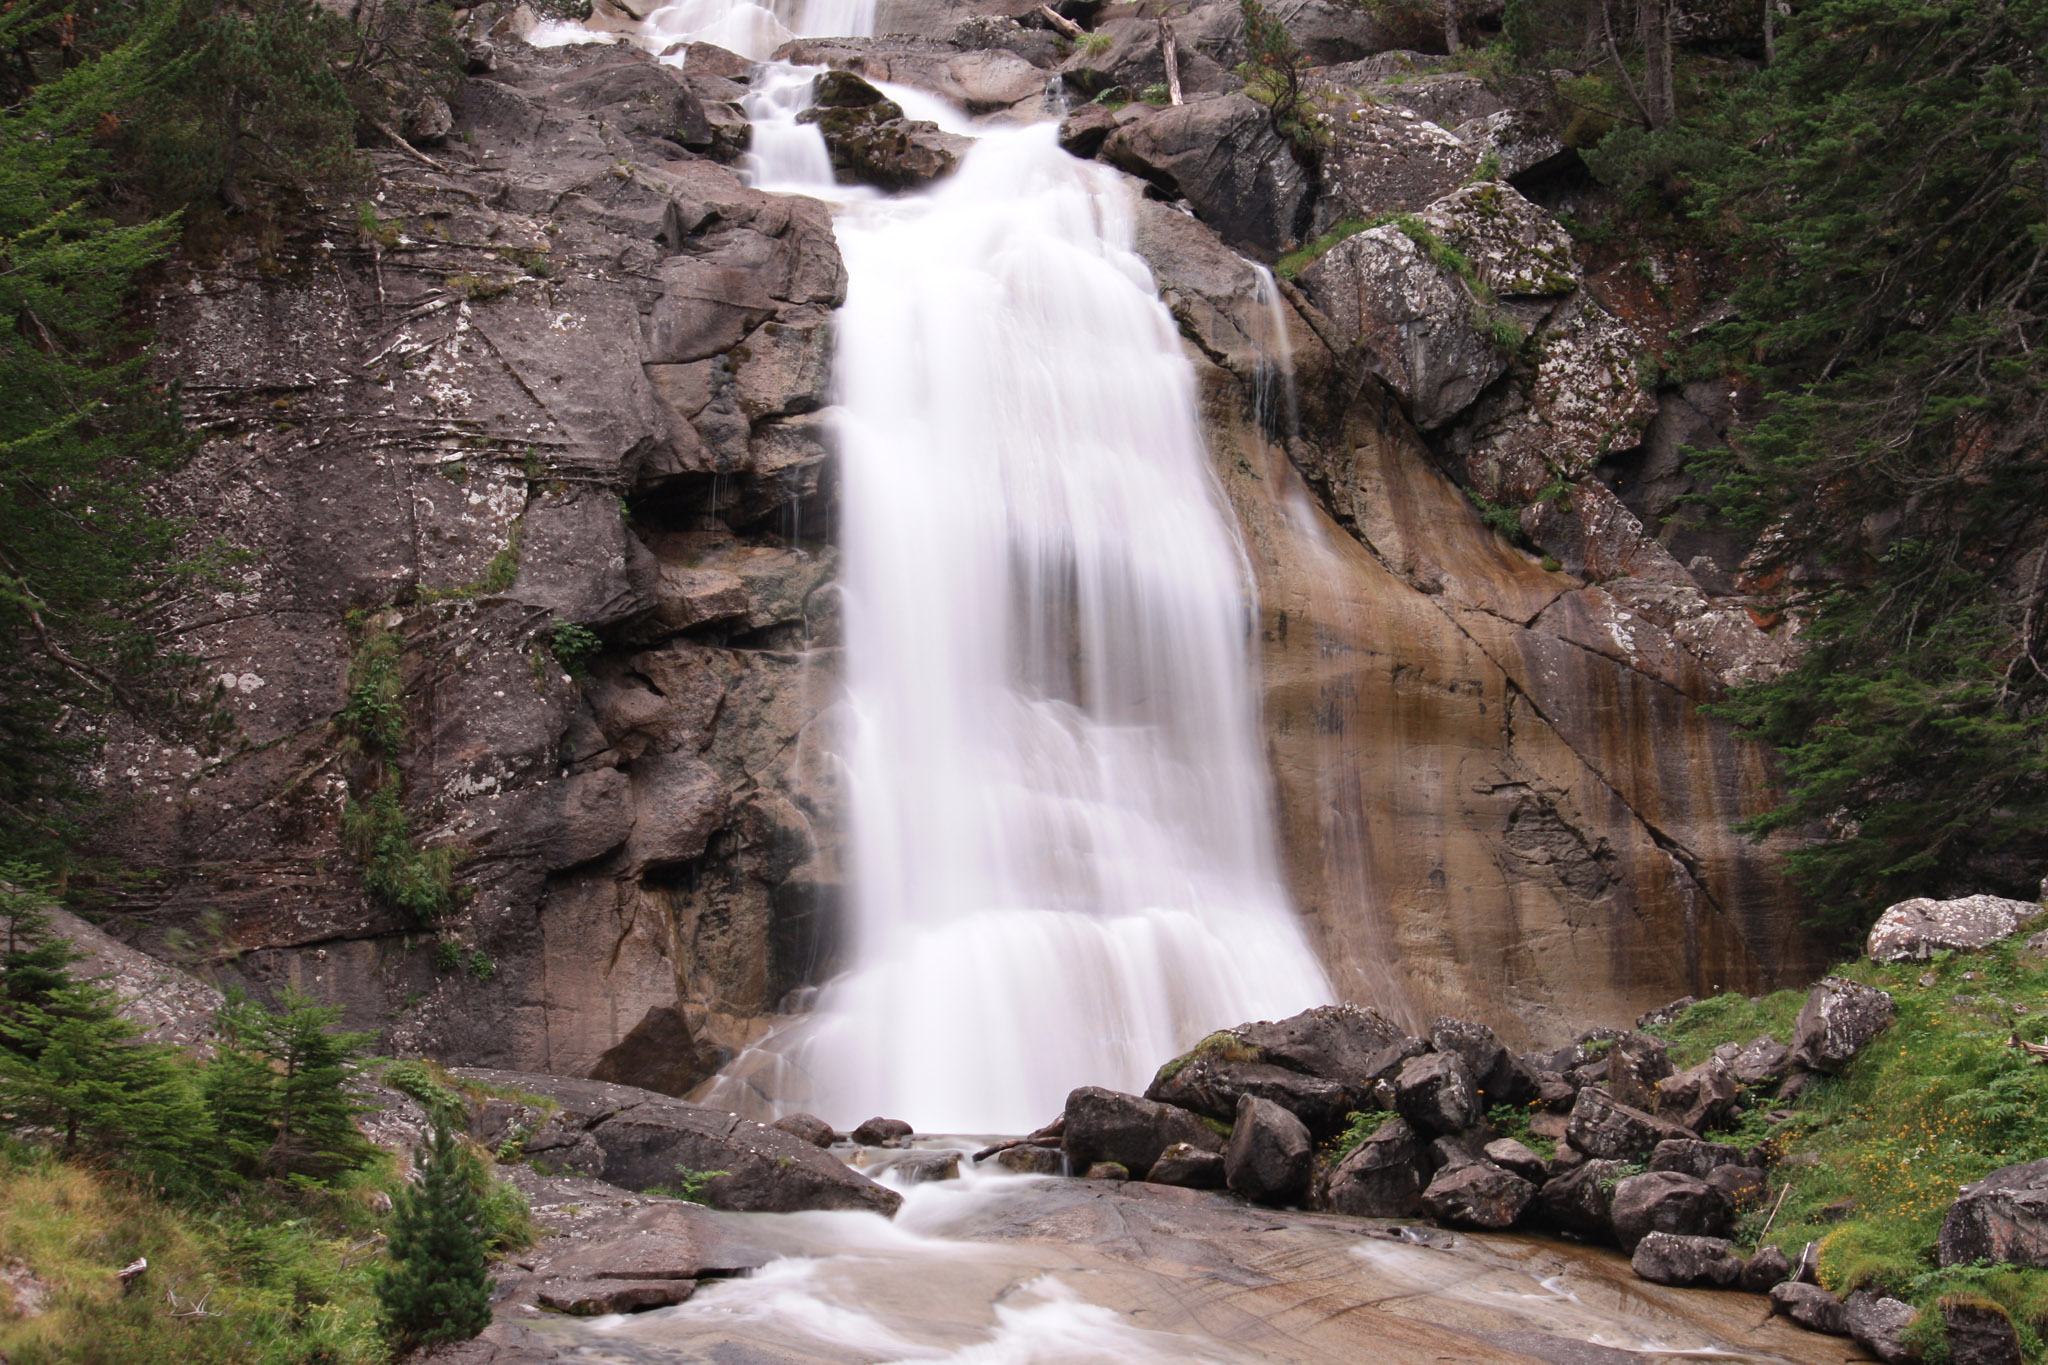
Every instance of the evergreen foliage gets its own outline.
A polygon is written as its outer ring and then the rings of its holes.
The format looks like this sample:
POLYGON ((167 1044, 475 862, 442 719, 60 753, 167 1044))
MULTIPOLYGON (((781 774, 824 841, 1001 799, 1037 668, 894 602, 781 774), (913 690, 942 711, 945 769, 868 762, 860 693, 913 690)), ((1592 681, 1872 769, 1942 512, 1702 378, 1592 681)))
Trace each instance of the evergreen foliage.
POLYGON ((416 1181, 396 1196, 390 1238, 391 1269, 377 1287, 387 1335, 398 1351, 474 1337, 489 1323, 491 1282, 487 1275, 487 1235, 480 1187, 488 1178, 478 1157, 460 1143, 449 1123, 436 1120, 429 1141, 416 1153, 416 1181))
POLYGON ((370 1035, 336 1031, 341 1009, 319 1005, 295 991, 287 991, 279 1011, 245 1000, 232 1001, 219 1015, 220 1040, 213 1063, 206 1069, 203 1087, 219 1138, 234 1167, 248 1176, 325 1178, 363 1165, 373 1153, 352 1122, 364 1107, 352 1097, 352 1084, 360 1073, 370 1035))

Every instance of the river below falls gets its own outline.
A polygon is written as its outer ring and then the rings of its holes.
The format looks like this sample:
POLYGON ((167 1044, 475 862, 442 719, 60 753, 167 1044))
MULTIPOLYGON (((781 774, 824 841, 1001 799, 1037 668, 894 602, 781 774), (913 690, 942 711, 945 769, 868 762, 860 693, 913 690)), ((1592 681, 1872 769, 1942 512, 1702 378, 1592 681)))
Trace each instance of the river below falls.
POLYGON ((1636 1280, 1619 1254, 1533 1237, 1452 1233, 1431 1227, 1252 1207, 1230 1195, 1151 1185, 972 1173, 959 1180, 910 1186, 894 1221, 870 1213, 716 1214, 730 1234, 775 1258, 745 1277, 703 1282, 689 1303, 643 1314, 581 1320, 549 1315, 529 1323, 570 1359, 626 1365, 867 1365, 901 1361, 994 1365, 1096 1365, 1543 1361, 1559 1365, 1602 1365, 1698 1358, 1768 1362, 1835 1362, 1866 1359, 1851 1342, 1810 1334, 1769 1313, 1768 1299, 1747 1294, 1671 1289, 1636 1280))

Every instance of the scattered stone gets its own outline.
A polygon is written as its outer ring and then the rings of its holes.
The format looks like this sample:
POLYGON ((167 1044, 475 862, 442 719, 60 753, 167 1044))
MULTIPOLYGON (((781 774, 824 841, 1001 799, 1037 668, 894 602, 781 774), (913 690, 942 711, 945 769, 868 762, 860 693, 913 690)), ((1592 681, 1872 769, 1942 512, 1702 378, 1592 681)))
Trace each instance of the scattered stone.
POLYGON ((1673 1172, 1652 1172, 1621 1179, 1615 1186, 1609 1210, 1614 1234, 1624 1252, 1632 1255, 1639 1242, 1652 1231, 1692 1236, 1718 1237, 1725 1234, 1733 1213, 1726 1195, 1700 1179, 1673 1172))
POLYGON ((1844 1305, 1844 1323, 1847 1334, 1888 1365, 1900 1365, 1919 1358, 1906 1344, 1905 1333, 1918 1316, 1916 1310, 1902 1301, 1865 1289, 1852 1294, 1844 1305))
POLYGON ((1061 1151, 1055 1148, 1033 1145, 1022 1145, 1002 1150, 993 1156, 993 1161, 1005 1170, 1017 1175, 1048 1176, 1060 1176, 1066 1171, 1066 1161, 1061 1151))
POLYGON ((778 1118, 770 1126, 821 1148, 828 1148, 837 1140, 837 1134, 830 1124, 815 1116, 805 1113, 795 1113, 778 1118))
POLYGON ((1816 1072, 1837 1074, 1873 1039, 1890 1025, 1897 1011, 1892 997, 1886 992, 1837 977, 1827 977, 1812 987, 1795 1025, 1790 1053, 1791 1064, 1816 1072))
POLYGON ((1292 1113, 1271 1102, 1247 1094, 1239 1099, 1232 1135, 1224 1151, 1227 1187, 1256 1202, 1276 1203, 1298 1197, 1306 1188, 1311 1170, 1313 1148, 1308 1129, 1292 1113))
POLYGON ((2012 935, 2023 923, 2043 913, 2041 905, 1981 894, 1947 900, 1915 898, 1892 905, 1878 918, 1867 939, 1867 956, 1878 962, 1926 961, 1938 950, 1971 951, 2012 935))
POLYGON ((1399 1218, 1416 1216, 1422 1212, 1421 1196, 1430 1174, 1425 1145, 1405 1119, 1393 1118, 1381 1124, 1362 1144, 1344 1157, 1324 1181, 1321 1206, 1333 1212, 1362 1217, 1399 1218))
POLYGON ((1203 1189, 1222 1188, 1226 1182, 1226 1161, 1221 1153, 1196 1147, 1187 1143, 1176 1143, 1165 1149, 1144 1178, 1149 1183, 1203 1189))
POLYGON ((1498 1231, 1513 1225, 1536 1198, 1538 1188, 1530 1182, 1486 1161, 1474 1161, 1439 1171, 1422 1195, 1422 1206, 1431 1217, 1452 1226, 1498 1231))
POLYGON ((1627 1168, 1624 1162, 1597 1159, 1587 1161, 1547 1181, 1539 1192, 1538 1214, 1542 1221, 1564 1233, 1590 1240, 1605 1240, 1612 1235, 1611 1203, 1616 1181, 1627 1168))
POLYGON ((1512 1138, 1500 1138, 1485 1144, 1480 1153, 1484 1159, 1539 1186, 1548 1178, 1546 1161, 1523 1143, 1512 1138))
POLYGON ((913 1126, 904 1121, 879 1117, 874 1117, 864 1122, 852 1131, 852 1140, 859 1145, 884 1147, 896 1144, 913 1135, 913 1126))
POLYGON ((1474 1083, 1463 1059, 1454 1053, 1433 1052, 1409 1059, 1403 1065, 1395 1082, 1395 1109, 1419 1133, 1430 1137, 1461 1132, 1474 1126, 1482 1116, 1474 1083))
POLYGON ((1731 1145, 1701 1140, 1671 1139, 1657 1143, 1651 1154, 1648 1167, 1652 1171, 1673 1171, 1704 1179, 1717 1167, 1745 1165, 1747 1160, 1742 1150, 1731 1145))
POLYGON ((52 1290, 24 1261, 10 1257, 0 1258, 0 1307, 17 1319, 31 1319, 41 1316, 46 1310, 52 1290))
POLYGON ((1698 1065, 1673 1075, 1668 1075, 1656 1083, 1654 1112, 1697 1132, 1725 1125, 1742 1093, 1742 1086, 1729 1064, 1717 1057, 1710 1057, 1698 1065))
POLYGON ((1774 1309, 1808 1330, 1835 1335, 1846 1335, 1843 1304, 1821 1286, 1798 1281, 1785 1281, 1771 1288, 1769 1293, 1774 1309))
POLYGON ((2048 1266, 2048 1159, 1999 1168, 1980 1180, 1964 1187, 1945 1217, 1939 1239, 1939 1262, 1946 1266, 1982 1261, 2038 1267, 2048 1266))
POLYGON ((1719 1237, 1683 1235, 1651 1231, 1638 1242, 1632 1256, 1632 1268, 1638 1277, 1655 1283, 1674 1286, 1710 1285, 1724 1288, 1736 1285, 1745 1267, 1732 1242, 1719 1237))
POLYGON ((1077 1088, 1068 1096, 1062 1142, 1071 1167, 1079 1171, 1099 1162, 1116 1162, 1135 1172, 1148 1172, 1166 1149, 1181 1142, 1208 1151, 1220 1151, 1225 1139, 1195 1114, 1173 1106, 1094 1086, 1077 1088))
POLYGON ((1606 1088, 1616 1102, 1645 1112, 1656 1112, 1659 1107, 1659 1083, 1674 1072, 1666 1046, 1662 1041, 1639 1031, 1631 1031, 1623 1034, 1614 1041, 1607 1058, 1606 1088))
POLYGON ((1951 1365, 2020 1365, 2023 1359, 2015 1325, 2002 1309, 1986 1301, 1958 1299, 1941 1304, 1951 1365))
POLYGON ((1680 1015, 1697 1002, 1697 996, 1687 995, 1643 1014, 1635 1022, 1635 1029, 1648 1033, 1657 1033, 1673 1024, 1680 1015))
POLYGON ((549 1280, 539 1287, 536 1297, 543 1308, 576 1316, 594 1316, 638 1312, 679 1304, 691 1297, 696 1287, 695 1280, 624 1281, 625 1280, 549 1280))
POLYGON ((1130 1180, 1130 1170, 1120 1162, 1094 1162, 1087 1167, 1083 1179, 1100 1180, 1121 1182, 1130 1180))
POLYGON ((1743 1269, 1740 1285, 1745 1292, 1766 1294, 1775 1286, 1789 1279, 1792 1274, 1792 1264, 1777 1246, 1766 1246, 1748 1260, 1743 1269))
POLYGON ((1762 1087, 1777 1084, 1785 1078, 1790 1066, 1790 1048, 1767 1035, 1740 1047, 1727 1061, 1737 1081, 1747 1087, 1762 1087))
POLYGON ((1589 1085, 1578 1092, 1570 1117, 1567 1135, 1571 1145, 1591 1156, 1622 1161, 1642 1160, 1659 1142, 1672 1139, 1697 1140, 1697 1134, 1683 1127, 1616 1101, 1604 1088, 1589 1085))

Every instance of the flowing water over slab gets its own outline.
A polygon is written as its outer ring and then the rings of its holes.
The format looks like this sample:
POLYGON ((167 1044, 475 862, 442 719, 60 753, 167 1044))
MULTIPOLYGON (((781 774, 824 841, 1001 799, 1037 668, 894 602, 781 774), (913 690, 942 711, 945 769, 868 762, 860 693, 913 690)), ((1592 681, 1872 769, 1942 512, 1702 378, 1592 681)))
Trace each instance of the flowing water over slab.
POLYGON ((550 1319, 539 1328, 579 1359, 631 1365, 859 1365, 901 1361, 945 1361, 968 1365, 1325 1365, 1329 1362, 1547 1361, 1557 1365, 1606 1365, 1698 1358, 1766 1362, 1834 1362, 1857 1358, 1852 1344, 1804 1332, 1775 1317, 1759 1296, 1668 1289, 1637 1281, 1615 1254, 1517 1236, 1472 1237, 1355 1219, 1252 1208, 1226 1195, 1142 1185, 971 1174, 963 1180, 910 1187, 894 1224, 870 1214, 723 1215, 735 1232, 782 1255, 747 1278, 705 1283, 688 1304, 641 1315, 577 1322, 550 1319))

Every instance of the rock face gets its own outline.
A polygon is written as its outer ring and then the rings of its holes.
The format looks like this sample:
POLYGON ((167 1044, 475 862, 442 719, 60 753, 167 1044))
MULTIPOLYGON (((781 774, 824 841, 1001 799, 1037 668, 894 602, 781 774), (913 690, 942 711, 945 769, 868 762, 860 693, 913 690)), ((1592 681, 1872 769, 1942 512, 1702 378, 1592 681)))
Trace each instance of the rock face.
POLYGON ((1945 1217, 1939 1239, 1939 1259, 1943 1266, 1969 1263, 1980 1260, 2030 1266, 2048 1266, 2048 1159, 1998 1169, 1963 1190, 1945 1217))
POLYGON ((1879 962, 1923 961, 1942 950, 1974 950, 2011 935, 2025 922, 2043 913, 2040 905, 1981 894, 1951 900, 1911 899, 1890 906, 1873 925, 1867 940, 1867 956, 1879 962))
POLYGON ((1286 243, 1300 238, 1308 204, 1308 178, 1274 130, 1266 109, 1240 93, 1156 109, 1119 128, 1102 144, 1099 154, 1105 161, 1141 178, 1170 199, 1184 199, 1231 244, 1271 257, 1286 243))
POLYGON ((1843 1069, 1866 1045, 1889 1026, 1897 1011, 1891 996, 1884 991, 1831 976, 1813 986, 1794 1027, 1790 1056, 1792 1064, 1817 1072, 1834 1073, 1843 1069))
POLYGON ((858 1209, 894 1214, 902 1197, 869 1180, 805 1140, 728 1113, 685 1104, 653 1092, 598 1082, 489 1069, 461 1068, 458 1074, 490 1085, 542 1095, 559 1104, 559 1112, 523 1144, 528 1161, 540 1169, 579 1171, 633 1191, 674 1184, 689 1172, 705 1178, 699 1197, 710 1207, 745 1212, 787 1212, 805 1209, 858 1209))

